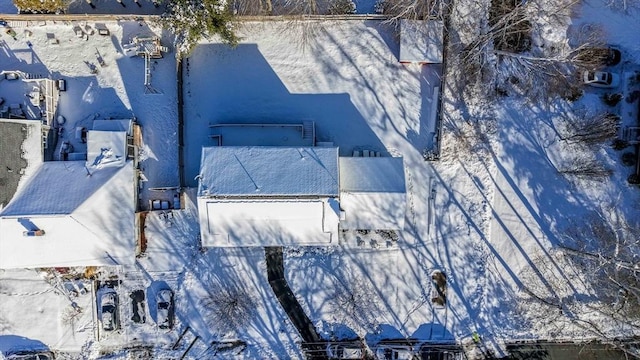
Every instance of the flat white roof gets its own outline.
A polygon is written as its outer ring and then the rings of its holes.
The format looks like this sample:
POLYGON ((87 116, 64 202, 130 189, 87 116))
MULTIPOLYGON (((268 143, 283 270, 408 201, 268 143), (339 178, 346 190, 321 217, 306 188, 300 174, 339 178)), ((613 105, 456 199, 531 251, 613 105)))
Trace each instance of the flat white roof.
POLYGON ((127 154, 127 134, 123 131, 112 131, 90 130, 87 134, 87 159, 86 166, 91 170, 105 167, 122 166, 126 162, 127 154))
POLYGON ((344 218, 340 223, 341 229, 370 229, 403 230, 406 207, 406 189, 403 162, 403 158, 385 157, 340 157, 340 206, 344 213, 344 218))
POLYGON ((338 209, 334 199, 289 201, 281 200, 218 200, 199 198, 198 203, 200 221, 202 245, 209 247, 283 246, 292 245, 328 245, 332 243, 337 244, 338 222, 338 209))
POLYGON ((442 21, 432 20, 410 20, 402 19, 400 23, 400 62, 415 63, 442 63, 443 59, 443 43, 444 29, 442 21))
POLYGON ((135 199, 133 162, 128 162, 121 168, 107 168, 96 170, 88 177, 84 161, 44 162, 32 177, 19 191, 0 214, 0 268, 26 268, 60 266, 94 266, 124 264, 133 264, 135 260, 135 199), (24 231, 37 229, 44 230, 44 236, 23 236, 24 231))
POLYGON ((236 196, 240 197, 289 196, 318 196, 337 197, 339 192, 338 185, 338 147, 225 147, 205 147, 202 151, 198 196, 236 196))

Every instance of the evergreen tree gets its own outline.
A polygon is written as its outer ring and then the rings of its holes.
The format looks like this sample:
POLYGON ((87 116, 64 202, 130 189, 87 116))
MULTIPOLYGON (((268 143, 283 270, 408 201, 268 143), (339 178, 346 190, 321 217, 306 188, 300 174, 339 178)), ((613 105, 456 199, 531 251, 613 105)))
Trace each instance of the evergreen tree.
POLYGON ((216 35, 220 37, 223 42, 231 46, 235 46, 240 42, 233 29, 233 23, 234 16, 228 3, 224 0, 169 0, 167 7, 167 12, 162 16, 161 21, 165 27, 172 31, 176 36, 176 46, 179 56, 186 56, 191 52, 202 38, 210 38, 216 35))

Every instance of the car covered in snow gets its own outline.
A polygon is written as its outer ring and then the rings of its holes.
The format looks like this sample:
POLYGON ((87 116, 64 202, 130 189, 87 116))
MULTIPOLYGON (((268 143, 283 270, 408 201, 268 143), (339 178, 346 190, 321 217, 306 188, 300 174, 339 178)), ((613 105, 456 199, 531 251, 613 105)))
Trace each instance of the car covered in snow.
POLYGON ((339 359, 343 360, 348 359, 363 359, 365 354, 362 347, 355 344, 329 344, 327 347, 327 356, 331 359, 339 359))
POLYGON ((100 297, 101 321, 103 330, 108 331, 113 331, 118 329, 119 318, 118 313, 118 296, 114 289, 105 289, 102 293, 100 297))
POLYGON ((410 360, 415 358, 413 350, 410 346, 406 345, 379 345, 376 350, 376 358, 380 360, 410 360))
POLYGON ((169 329, 173 328, 174 320, 174 296, 173 292, 169 289, 163 289, 156 292, 157 315, 157 324, 160 329, 169 329))
POLYGON ((53 354, 49 351, 41 352, 43 351, 32 351, 26 350, 28 351, 21 351, 13 352, 2 357, 0 353, 0 359, 13 360, 53 360, 54 358, 53 354))
POLYGON ((583 73, 583 83, 594 87, 607 88, 614 88, 620 85, 620 76, 614 73, 599 71, 593 71, 585 70, 583 73))

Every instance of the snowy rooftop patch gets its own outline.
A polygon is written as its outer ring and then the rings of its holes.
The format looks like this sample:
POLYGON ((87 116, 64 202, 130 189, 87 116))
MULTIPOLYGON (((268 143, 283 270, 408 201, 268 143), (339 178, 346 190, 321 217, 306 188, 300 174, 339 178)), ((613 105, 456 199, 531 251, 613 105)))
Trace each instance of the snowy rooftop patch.
POLYGON ((346 229, 403 229, 406 205, 406 192, 403 159, 391 157, 340 157, 340 205, 345 214, 345 219, 341 221, 341 228, 346 229))
POLYGON ((235 196, 239 197, 272 196, 338 196, 338 148, 334 147, 323 148, 313 147, 206 147, 202 151, 202 158, 198 196, 235 196))
POLYGON ((443 55, 443 25, 442 21, 428 20, 430 21, 422 21, 408 20, 402 19, 400 25, 400 62, 413 63, 442 63, 443 55))
POLYGON ((91 170, 109 166, 114 166, 118 167, 124 165, 127 155, 127 133, 123 131, 99 131, 93 130, 88 132, 87 137, 87 161, 86 166, 91 170))
POLYGON ((107 265, 134 263, 135 245, 134 217, 135 209, 133 164, 129 162, 121 168, 107 168, 95 171, 89 177, 83 161, 68 162, 51 162, 43 163, 32 178, 24 185, 0 215, 0 268, 107 265), (27 231, 43 230, 39 236, 25 236, 27 231))

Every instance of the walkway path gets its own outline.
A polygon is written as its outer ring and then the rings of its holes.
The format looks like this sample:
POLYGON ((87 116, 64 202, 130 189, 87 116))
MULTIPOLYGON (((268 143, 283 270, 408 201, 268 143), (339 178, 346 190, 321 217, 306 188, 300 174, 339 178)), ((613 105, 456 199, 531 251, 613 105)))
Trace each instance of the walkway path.
POLYGON ((273 291, 284 310, 304 341, 303 347, 310 351, 309 353, 313 359, 326 359, 322 340, 318 334, 313 324, 304 311, 291 290, 288 285, 284 275, 283 247, 265 247, 266 260, 268 276, 268 280, 273 291))

